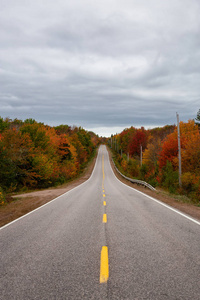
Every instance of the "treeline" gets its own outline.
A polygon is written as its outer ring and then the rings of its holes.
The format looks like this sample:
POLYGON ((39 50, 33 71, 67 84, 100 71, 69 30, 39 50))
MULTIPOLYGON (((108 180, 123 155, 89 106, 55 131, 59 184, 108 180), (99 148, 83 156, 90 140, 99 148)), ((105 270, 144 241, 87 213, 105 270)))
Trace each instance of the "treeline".
POLYGON ((157 128, 146 130, 143 128, 137 129, 133 127, 124 130, 119 134, 112 136, 109 143, 115 154, 115 160, 120 170, 129 177, 135 178, 146 181, 155 187, 158 186, 168 189, 170 192, 175 193, 185 194, 191 198, 194 202, 198 202, 200 198, 200 129, 194 120, 190 120, 186 123, 180 121, 181 150, 182 162, 182 174, 181 179, 182 183, 182 187, 179 186, 178 159, 178 141, 177 126, 165 126, 161 128, 157 128))
POLYGON ((53 127, 39 123, 32 119, 28 119, 23 121, 17 119, 13 120, 0 118, 0 184, 1 188, 0 193, 2 193, 2 188, 6 193, 17 191, 23 188, 43 188, 63 183, 79 174, 93 154, 95 149, 100 141, 99 137, 92 132, 89 132, 80 127, 71 127, 67 125, 62 125, 53 127))

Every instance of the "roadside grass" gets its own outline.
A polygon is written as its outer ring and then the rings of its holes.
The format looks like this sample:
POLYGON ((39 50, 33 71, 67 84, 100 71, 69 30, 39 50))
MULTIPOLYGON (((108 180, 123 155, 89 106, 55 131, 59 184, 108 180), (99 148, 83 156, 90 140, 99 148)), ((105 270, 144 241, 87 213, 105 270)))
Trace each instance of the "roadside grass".
POLYGON ((174 200, 180 203, 184 203, 194 205, 198 207, 200 207, 200 202, 197 200, 192 199, 185 195, 180 194, 176 193, 178 194, 171 193, 168 191, 160 187, 156 187, 157 193, 160 194, 164 195, 165 196, 173 198, 174 200))

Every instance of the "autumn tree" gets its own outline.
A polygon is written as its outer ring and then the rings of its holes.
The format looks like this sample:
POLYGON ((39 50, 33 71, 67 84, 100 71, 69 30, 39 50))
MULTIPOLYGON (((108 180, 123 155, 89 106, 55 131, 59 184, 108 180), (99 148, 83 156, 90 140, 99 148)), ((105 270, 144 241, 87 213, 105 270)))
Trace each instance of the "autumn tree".
MULTIPOLYGON (((181 146, 182 162, 182 177, 183 189, 187 190, 187 194, 193 192, 196 198, 199 198, 200 184, 200 136, 199 132, 198 127, 193 120, 189 120, 187 123, 181 122, 180 123, 181 146)), ((164 172, 166 167, 167 163, 171 163, 171 164, 175 173, 178 169, 178 149, 177 132, 177 128, 172 134, 168 135, 162 146, 162 149, 160 153, 159 161, 159 165, 162 170, 162 174, 164 172)))
POLYGON ((0 179, 2 186, 6 189, 16 189, 18 186, 31 185, 35 183, 37 176, 32 167, 31 163, 33 156, 33 147, 32 142, 28 134, 23 135, 15 129, 9 129, 4 132, 1 139, 0 144, 0 179))
POLYGON ((137 130, 131 139, 131 140, 129 144, 129 151, 130 155, 134 156, 135 155, 140 155, 140 147, 142 146, 143 149, 145 149, 147 145, 148 137, 148 135, 144 128, 142 128, 137 130))
POLYGON ((136 128, 132 127, 128 128, 130 129, 127 128, 122 131, 119 135, 119 137, 120 147, 124 153, 128 153, 129 151, 129 145, 131 140, 134 136, 136 132, 136 128))
POLYGON ((64 124, 57 126, 55 128, 57 134, 59 135, 64 134, 71 135, 72 131, 71 127, 67 125, 62 125, 64 124))
POLYGON ((32 119, 28 119, 23 122, 17 119, 13 120, 9 119, 4 120, 0 117, 0 180, 3 188, 9 190, 19 189, 24 186, 29 187, 45 187, 64 182, 69 179, 77 175, 91 156, 95 148, 98 144, 99 140, 94 133, 88 132, 82 128, 73 127, 73 129, 67 125, 61 125, 54 128, 50 126, 39 123, 32 119))
POLYGON ((158 161, 159 154, 161 150, 161 143, 160 139, 156 140, 152 140, 152 142, 148 144, 146 149, 145 150, 143 154, 143 163, 149 166, 150 169, 154 168, 156 165, 158 161))

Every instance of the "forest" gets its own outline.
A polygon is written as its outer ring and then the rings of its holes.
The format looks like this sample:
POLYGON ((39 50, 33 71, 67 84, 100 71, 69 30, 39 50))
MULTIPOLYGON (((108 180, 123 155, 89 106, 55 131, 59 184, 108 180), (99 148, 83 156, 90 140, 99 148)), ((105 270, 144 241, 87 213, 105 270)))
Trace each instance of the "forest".
POLYGON ((147 130, 142 127, 139 130, 133 127, 125 129, 120 133, 112 136, 108 142, 114 154, 114 160, 119 170, 125 175, 131 178, 139 179, 150 183, 152 186, 161 188, 167 190, 171 193, 185 195, 191 199, 194 203, 199 204, 200 198, 200 115, 200 109, 195 120, 190 120, 187 122, 180 122, 181 160, 182 173, 181 176, 181 184, 179 184, 179 172, 178 149, 178 139, 177 126, 173 125, 169 125, 147 130))
POLYGON ((94 155, 97 147, 100 142, 100 138, 92 132, 89 132, 80 127, 71 127, 67 125, 61 125, 53 127, 39 123, 32 119, 28 119, 24 121, 16 119, 12 120, 8 118, 4 119, 0 117, 0 204, 3 205, 6 201, 5 195, 11 193, 19 191, 25 191, 28 189, 41 188, 45 188, 62 184, 71 179, 76 177, 83 169, 87 163, 94 155))
POLYGON ((99 138, 95 133, 87 131, 81 127, 71 127, 67 125, 61 125, 54 127, 40 123, 32 119, 27 119, 24 121, 16 119, 12 120, 8 118, 4 119, 0 117, 0 206, 7 202, 5 195, 20 191, 26 191, 32 189, 37 189, 60 185, 74 178, 80 174, 88 162, 94 155, 98 145, 107 141, 113 152, 115 162, 120 171, 129 177, 143 180, 149 183, 153 186, 168 190, 171 193, 185 195, 191 199, 194 203, 199 204, 200 198, 200 109, 195 120, 180 123, 181 155, 182 176, 181 174, 181 186, 179 181, 178 140, 177 125, 168 125, 151 129, 139 128, 132 127, 124 129, 121 133, 112 135, 110 139, 103 138, 99 138))

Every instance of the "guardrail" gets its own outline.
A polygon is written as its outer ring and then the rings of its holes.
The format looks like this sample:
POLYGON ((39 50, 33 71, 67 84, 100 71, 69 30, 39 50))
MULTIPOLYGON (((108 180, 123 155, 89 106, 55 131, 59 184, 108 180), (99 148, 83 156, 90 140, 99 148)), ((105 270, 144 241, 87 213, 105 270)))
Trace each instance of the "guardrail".
POLYGON ((135 183, 139 185, 142 185, 154 191, 156 191, 156 189, 149 184, 147 182, 135 179, 134 179, 127 177, 120 172, 116 166, 114 161, 112 158, 113 165, 114 163, 115 168, 120 175, 127 180, 133 183, 135 183))

